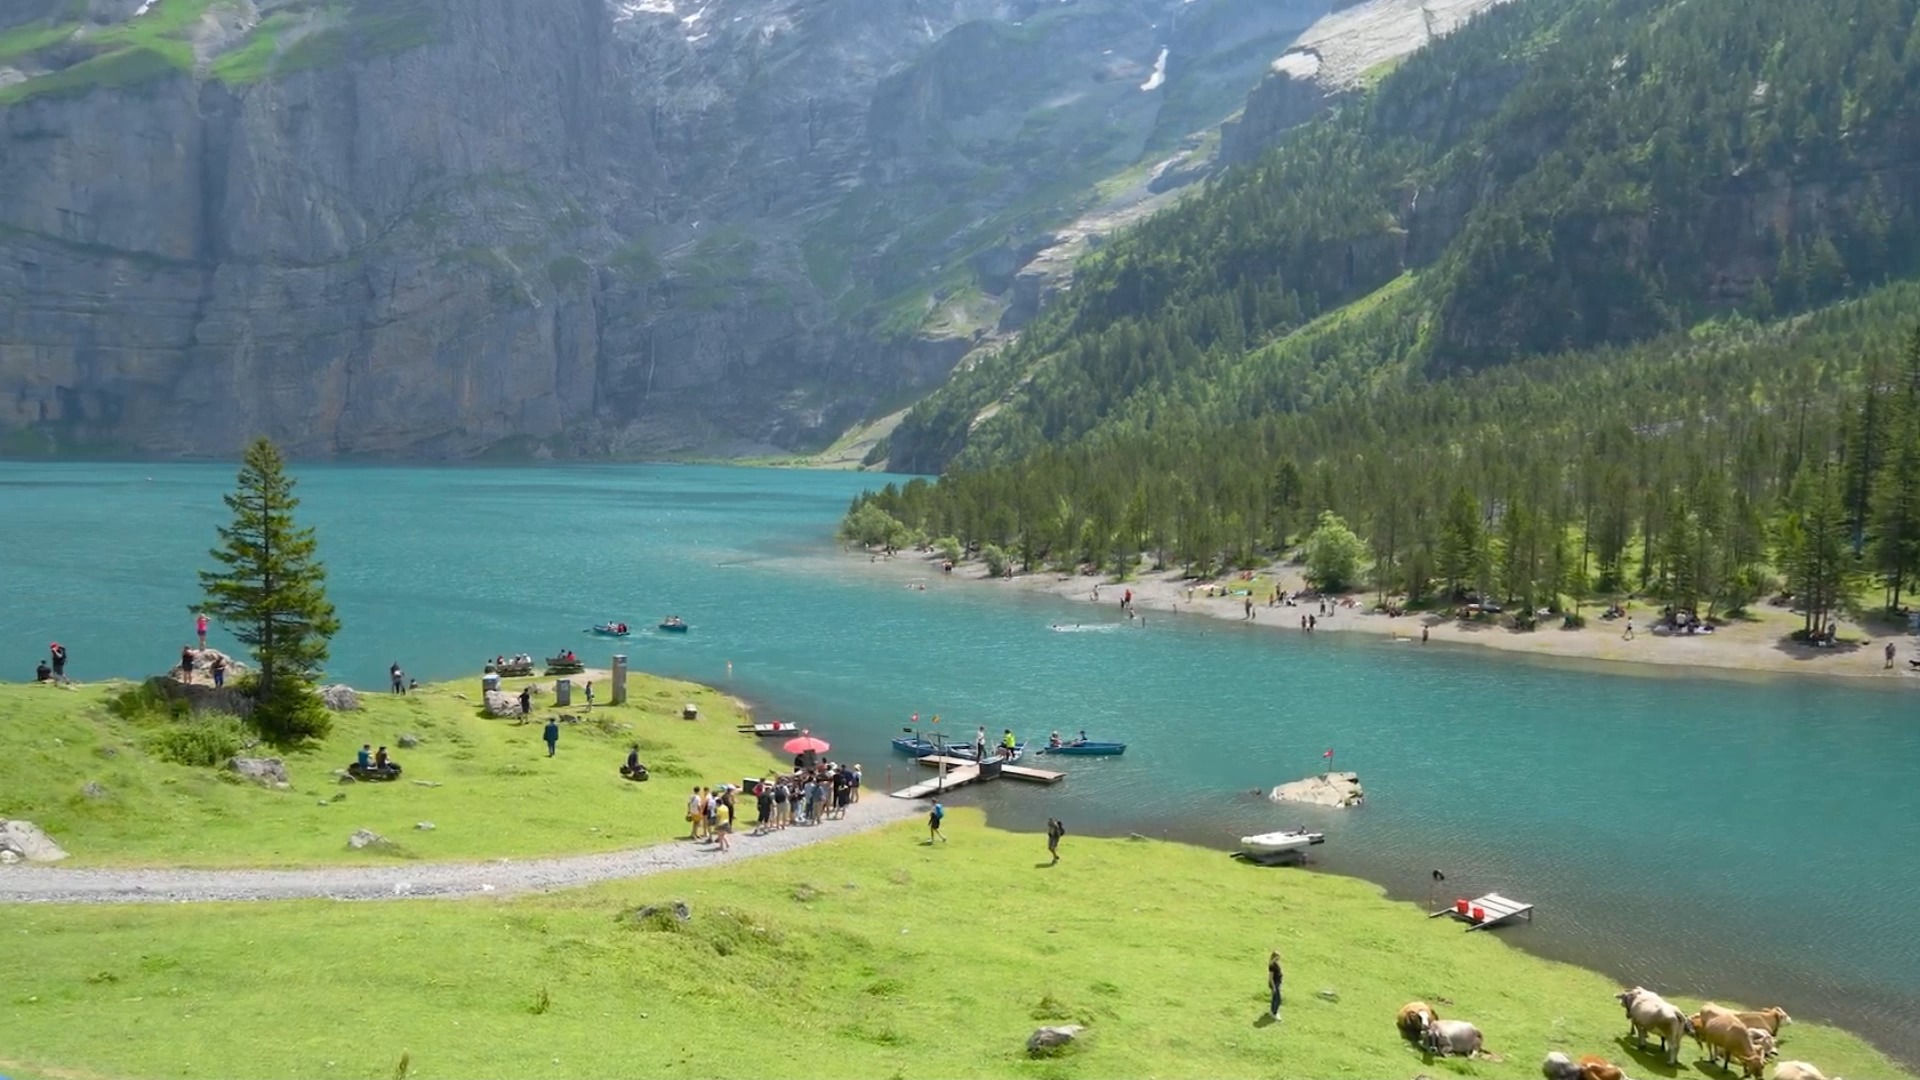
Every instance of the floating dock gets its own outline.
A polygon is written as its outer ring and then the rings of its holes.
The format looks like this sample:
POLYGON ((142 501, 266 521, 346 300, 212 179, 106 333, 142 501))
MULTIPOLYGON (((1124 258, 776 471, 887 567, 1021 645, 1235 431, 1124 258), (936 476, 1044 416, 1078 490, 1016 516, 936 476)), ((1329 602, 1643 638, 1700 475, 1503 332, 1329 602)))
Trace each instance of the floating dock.
POLYGON ((1064 779, 1066 773, 1007 764, 992 760, 982 765, 971 760, 937 755, 927 755, 916 760, 930 767, 945 767, 945 774, 891 793, 894 798, 912 799, 925 798, 946 790, 1002 776, 1033 782, 1052 784, 1064 779))
POLYGON ((1451 915, 1468 922, 1467 932, 1486 929, 1507 921, 1523 917, 1531 923, 1535 905, 1507 898, 1497 893, 1490 893, 1473 900, 1459 899, 1452 906, 1430 913, 1429 918, 1451 915))

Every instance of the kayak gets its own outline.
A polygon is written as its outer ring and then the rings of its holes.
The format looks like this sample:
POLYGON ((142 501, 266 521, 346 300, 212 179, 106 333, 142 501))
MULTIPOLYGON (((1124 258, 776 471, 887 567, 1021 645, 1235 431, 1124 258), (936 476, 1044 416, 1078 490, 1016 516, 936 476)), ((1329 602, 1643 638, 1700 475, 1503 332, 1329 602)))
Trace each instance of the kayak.
POLYGON ((1044 754, 1076 755, 1087 756, 1117 756, 1123 754, 1127 747, 1126 743, 1088 741, 1065 743, 1059 746, 1042 747, 1038 752, 1044 754))

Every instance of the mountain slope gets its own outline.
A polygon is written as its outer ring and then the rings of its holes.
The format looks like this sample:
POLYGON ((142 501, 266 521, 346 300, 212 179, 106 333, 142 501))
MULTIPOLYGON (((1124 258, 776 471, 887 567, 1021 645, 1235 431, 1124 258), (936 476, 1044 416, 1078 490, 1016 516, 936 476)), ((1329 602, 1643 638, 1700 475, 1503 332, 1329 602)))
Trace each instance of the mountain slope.
POLYGON ((1180 155, 1184 138, 1233 112, 1272 59, 1334 7, 1327 0, 554 0, 30 0, 0 16, 0 449, 94 448, 168 454, 227 453, 254 431, 275 435, 298 454, 727 454, 824 447, 851 424, 910 404, 998 325, 1019 268, 1056 226, 1100 201, 1099 182, 1180 155))
MULTIPOLYGON (((1011 347, 958 373, 950 385, 911 412, 889 441, 891 467, 912 472, 1008 459, 1095 430, 1126 407, 1136 414, 1166 405, 1176 383, 1228 410, 1248 406, 1206 391, 1228 374, 1260 369, 1258 346, 1415 271, 1400 300, 1409 317, 1375 342, 1348 343, 1347 372, 1445 375, 1567 349, 1646 339, 1735 307, 1764 316, 1821 304, 1915 266, 1920 149, 1909 88, 1920 82, 1920 45, 1909 0, 1841 0, 1817 6, 1770 0, 1734 7, 1650 0, 1545 0, 1501 8, 1397 67, 1370 95, 1097 254, 1080 272, 1074 294, 1011 347)), ((1301 399, 1278 395, 1259 407, 1298 407, 1301 399)), ((1293 382, 1338 392, 1337 382, 1311 377, 1293 382)))

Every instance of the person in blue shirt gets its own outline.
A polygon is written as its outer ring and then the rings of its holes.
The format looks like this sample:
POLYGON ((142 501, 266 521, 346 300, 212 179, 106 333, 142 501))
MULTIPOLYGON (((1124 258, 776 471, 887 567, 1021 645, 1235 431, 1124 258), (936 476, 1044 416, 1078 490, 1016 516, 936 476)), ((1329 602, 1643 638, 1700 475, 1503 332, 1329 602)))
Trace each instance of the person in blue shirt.
POLYGON ((357 754, 357 763, 360 768, 365 769, 370 767, 371 763, 371 748, 370 744, 363 744, 357 754))
POLYGON ((929 819, 930 837, 929 844, 933 843, 936 839, 943 842, 947 840, 941 830, 942 823, 944 816, 944 807, 937 799, 933 804, 929 819))
POLYGON ((550 719, 544 729, 543 737, 548 749, 548 757, 554 757, 560 732, 557 720, 550 719))

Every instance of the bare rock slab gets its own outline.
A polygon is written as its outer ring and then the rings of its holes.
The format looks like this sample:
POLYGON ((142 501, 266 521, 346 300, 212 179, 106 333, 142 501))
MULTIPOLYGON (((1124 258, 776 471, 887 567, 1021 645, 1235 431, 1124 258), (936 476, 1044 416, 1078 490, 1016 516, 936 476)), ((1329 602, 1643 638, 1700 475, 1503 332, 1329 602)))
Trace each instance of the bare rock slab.
POLYGON ((1268 796, 1271 801, 1301 803, 1336 808, 1345 808, 1361 805, 1364 795, 1357 773, 1343 772, 1322 774, 1274 787, 1268 796))
POLYGON ((4 861, 53 862, 67 858, 68 854, 41 829, 29 821, 0 819, 0 853, 11 854, 15 858, 4 861))
POLYGON ((290 779, 282 759, 234 757, 227 764, 228 770, 252 782, 277 789, 285 789, 291 786, 290 779))
POLYGON ((362 708, 359 696, 354 689, 343 684, 338 684, 322 688, 318 693, 327 708, 333 711, 353 711, 362 708))

